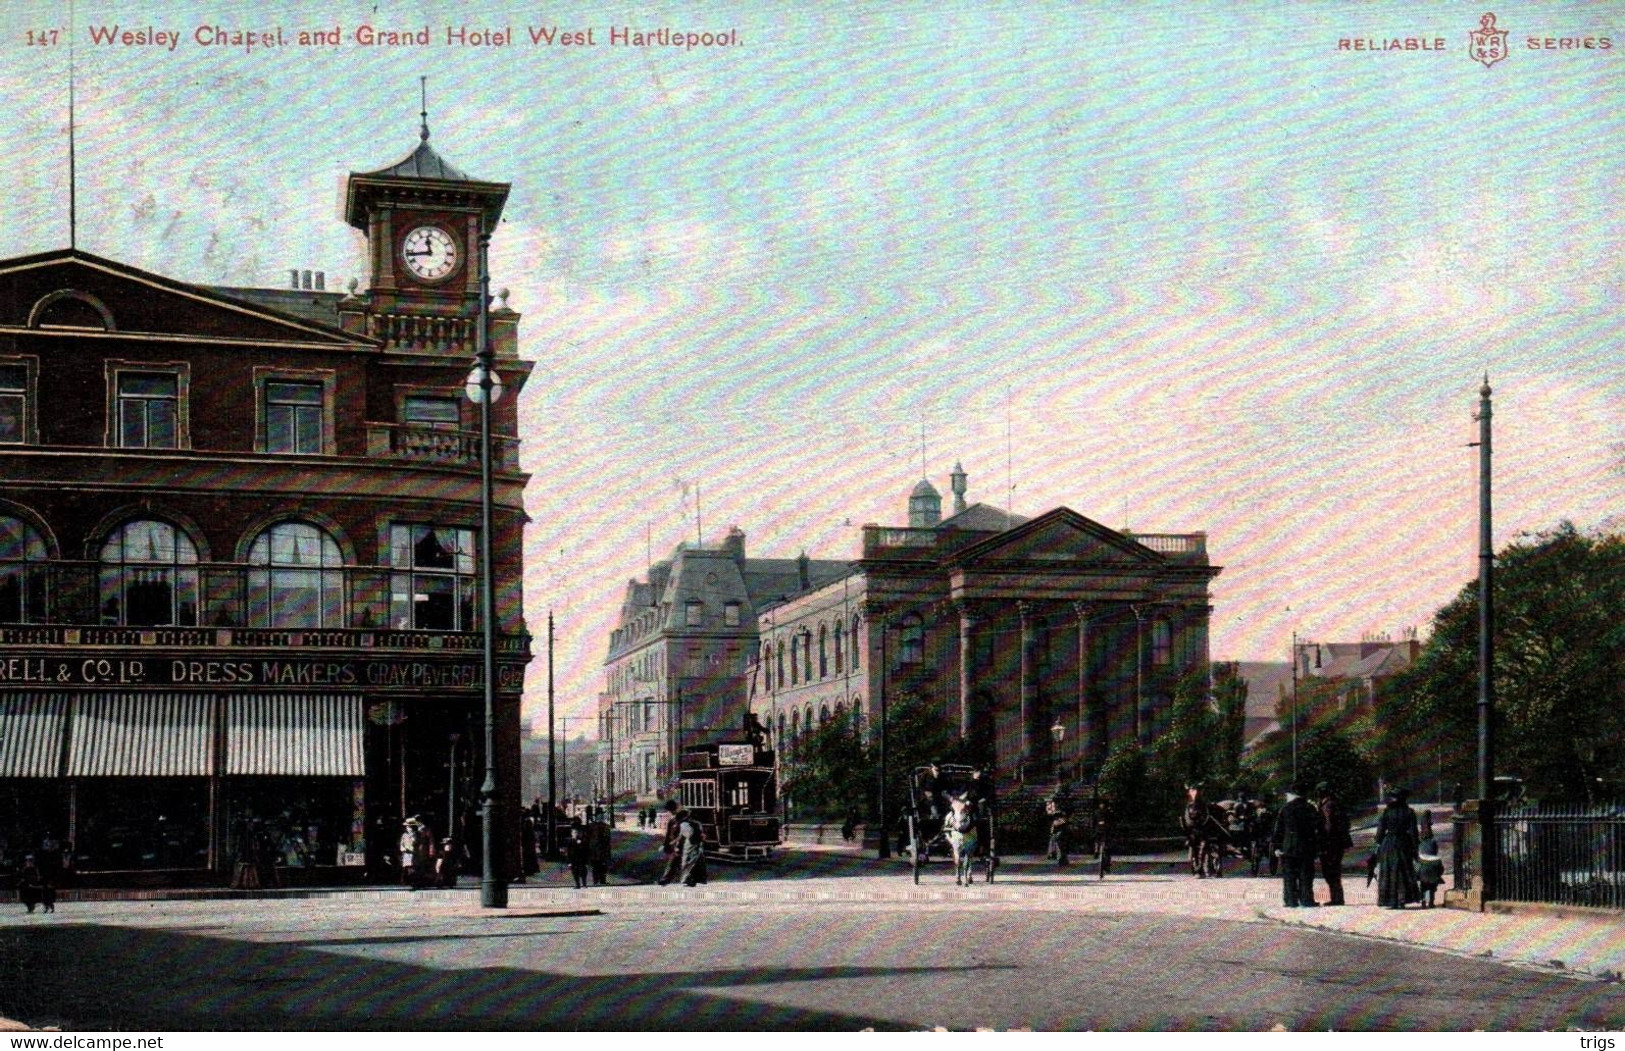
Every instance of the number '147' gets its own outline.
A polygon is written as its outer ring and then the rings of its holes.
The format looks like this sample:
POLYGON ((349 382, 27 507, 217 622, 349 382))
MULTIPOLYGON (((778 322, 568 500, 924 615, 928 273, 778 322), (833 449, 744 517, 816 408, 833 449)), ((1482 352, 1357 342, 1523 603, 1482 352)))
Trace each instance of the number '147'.
POLYGON ((61 29, 49 29, 38 31, 30 30, 26 32, 27 44, 31 46, 56 46, 59 42, 61 29))

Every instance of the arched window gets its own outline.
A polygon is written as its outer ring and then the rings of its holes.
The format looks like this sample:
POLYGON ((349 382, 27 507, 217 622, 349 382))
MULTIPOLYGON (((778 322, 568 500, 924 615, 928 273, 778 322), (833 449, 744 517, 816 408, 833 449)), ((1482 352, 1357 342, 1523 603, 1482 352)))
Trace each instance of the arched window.
POLYGON ((102 622, 113 625, 193 625, 197 624, 198 588, 197 549, 188 536, 168 523, 152 520, 140 520, 127 523, 114 531, 102 547, 100 589, 102 622))
POLYGON ((830 711, 827 705, 821 705, 819 713, 819 723, 820 727, 824 726, 829 722, 830 716, 830 711))
POLYGON ((811 647, 812 643, 812 635, 810 630, 804 630, 801 639, 801 644, 806 681, 813 682, 813 664, 811 647))
POLYGON ((837 723, 844 723, 846 714, 844 702, 837 702, 834 709, 834 717, 837 723))
POLYGON ((858 615, 854 615, 851 621, 850 637, 851 641, 851 665, 854 673, 860 670, 860 662, 862 651, 861 637, 859 629, 860 619, 858 615))
POLYGON ((785 646, 783 640, 778 640, 776 658, 776 678, 780 689, 783 689, 785 684, 785 646))
POLYGON ((801 729, 800 714, 798 710, 792 713, 790 728, 791 738, 792 743, 800 739, 801 729))
POLYGON ((818 665, 820 678, 825 678, 829 674, 828 663, 828 642, 827 627, 821 624, 819 630, 819 656, 818 665))
POLYGON ((807 703, 804 712, 803 724, 806 731, 809 735, 813 730, 815 725, 814 720, 814 712, 811 703, 807 703))
POLYGON ((251 626, 281 628, 336 628, 345 626, 343 560, 338 545, 331 536, 317 526, 301 522, 284 522, 271 526, 255 539, 248 556, 248 607, 251 626))
POLYGON ((924 631, 923 620, 916 614, 908 614, 900 623, 900 648, 899 659, 902 664, 918 664, 924 661, 924 631))
POLYGON ((796 644, 796 640, 792 636, 790 651, 790 679, 791 685, 796 685, 800 680, 799 648, 796 644))
POLYGON ((0 623, 43 623, 46 610, 46 574, 47 548, 37 532, 21 520, 0 515, 0 623))
POLYGON ((786 720, 785 716, 782 712, 778 715, 777 722, 777 735, 775 741, 777 747, 784 748, 788 743, 788 739, 786 736, 786 720))
POLYGON ((771 672, 771 648, 770 644, 763 644, 761 654, 761 663, 763 674, 764 691, 771 692, 773 686, 773 678, 771 672))
POLYGON ((843 626, 841 622, 837 621, 834 627, 833 640, 834 672, 838 675, 843 673, 843 626))

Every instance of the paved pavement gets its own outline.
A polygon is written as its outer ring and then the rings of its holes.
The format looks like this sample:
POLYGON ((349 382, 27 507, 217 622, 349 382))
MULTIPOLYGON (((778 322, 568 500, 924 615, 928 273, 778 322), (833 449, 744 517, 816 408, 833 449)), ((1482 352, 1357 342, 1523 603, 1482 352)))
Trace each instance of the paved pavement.
MULTIPOLYGON (((880 861, 845 847, 796 848, 772 866, 739 867, 712 865, 712 882, 701 887, 657 886, 652 881, 661 861, 656 838, 617 832, 616 862, 609 886, 576 890, 556 865, 511 890, 507 911, 480 910, 476 888, 411 892, 395 887, 322 892, 313 910, 408 915, 425 912, 460 921, 593 913, 659 922, 678 913, 696 923, 709 913, 723 927, 742 915, 828 914, 832 923, 856 904, 868 913, 981 913, 1054 911, 1106 917, 1165 917, 1168 922, 1207 919, 1290 930, 1318 930, 1398 947, 1408 946, 1586 981, 1619 982, 1625 971, 1625 915, 1599 910, 1530 910, 1507 914, 1412 908, 1397 912, 1376 908, 1375 893, 1358 874, 1345 877, 1348 906, 1293 910, 1281 907, 1279 880, 1235 874, 1201 881, 1170 867, 1168 857, 1130 859, 1103 880, 1089 863, 1064 868, 1036 857, 1007 858, 995 883, 956 887, 947 863, 928 864, 916 886, 905 861, 880 861)), ((19 905, 0 906, 0 929, 75 923, 142 925, 141 911, 163 909, 130 900, 63 901, 54 916, 24 914, 19 905)), ((253 911, 256 902, 194 901, 170 906, 197 918, 253 911)), ((296 897, 295 892, 267 892, 261 897, 296 897)))

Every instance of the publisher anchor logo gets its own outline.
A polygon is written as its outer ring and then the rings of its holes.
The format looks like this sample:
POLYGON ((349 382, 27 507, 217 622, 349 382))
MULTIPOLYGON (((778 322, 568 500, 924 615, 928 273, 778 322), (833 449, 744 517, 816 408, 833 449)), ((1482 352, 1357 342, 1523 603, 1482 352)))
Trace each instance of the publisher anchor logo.
POLYGON ((1485 13, 1480 19, 1480 28, 1470 32, 1468 51, 1470 57, 1488 67, 1508 56, 1507 31, 1496 28, 1496 16, 1492 13, 1485 13))

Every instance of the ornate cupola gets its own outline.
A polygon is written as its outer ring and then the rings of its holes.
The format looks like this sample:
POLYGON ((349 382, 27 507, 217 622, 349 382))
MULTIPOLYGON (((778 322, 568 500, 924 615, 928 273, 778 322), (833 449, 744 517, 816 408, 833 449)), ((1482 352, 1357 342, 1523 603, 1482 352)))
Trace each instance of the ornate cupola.
POLYGON ((909 501, 909 528, 934 528, 941 520, 941 496, 928 479, 922 478, 912 490, 909 501))

